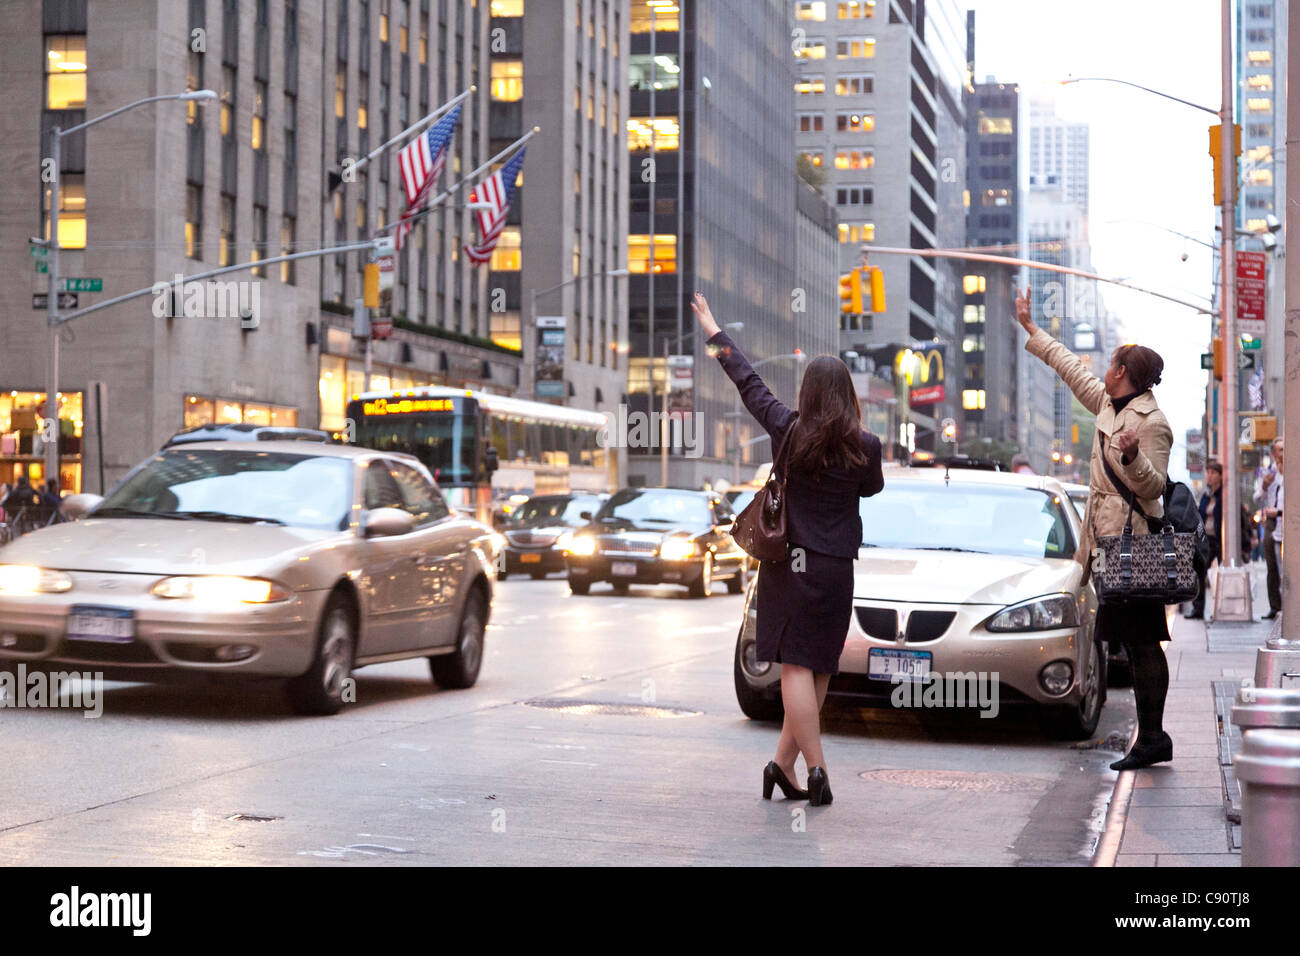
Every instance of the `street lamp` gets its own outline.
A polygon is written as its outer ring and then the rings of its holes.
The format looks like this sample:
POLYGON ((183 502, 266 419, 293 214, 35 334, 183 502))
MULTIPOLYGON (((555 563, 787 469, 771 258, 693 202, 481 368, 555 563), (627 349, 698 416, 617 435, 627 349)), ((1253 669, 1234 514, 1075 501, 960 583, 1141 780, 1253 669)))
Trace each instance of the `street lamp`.
POLYGON ((45 405, 46 413, 42 422, 45 479, 55 478, 61 484, 59 449, 60 437, 58 400, 59 352, 60 333, 58 309, 59 277, 58 272, 60 182, 62 161, 61 146, 64 137, 77 133, 124 112, 150 103, 168 100, 191 102, 204 102, 217 99, 219 94, 211 90, 198 90, 175 94, 156 95, 138 100, 65 130, 55 125, 50 132, 54 167, 51 183, 48 219, 49 239, 35 240, 35 244, 44 246, 48 251, 47 320, 49 343, 45 405))
POLYGON ((537 301, 539 297, 556 291, 583 279, 609 277, 626 277, 631 273, 627 267, 593 274, 578 275, 543 290, 530 289, 530 303, 527 320, 521 331, 525 370, 523 393, 526 399, 534 400, 535 380, 534 366, 537 356, 529 354, 532 350, 532 330, 536 323, 537 315, 537 301))

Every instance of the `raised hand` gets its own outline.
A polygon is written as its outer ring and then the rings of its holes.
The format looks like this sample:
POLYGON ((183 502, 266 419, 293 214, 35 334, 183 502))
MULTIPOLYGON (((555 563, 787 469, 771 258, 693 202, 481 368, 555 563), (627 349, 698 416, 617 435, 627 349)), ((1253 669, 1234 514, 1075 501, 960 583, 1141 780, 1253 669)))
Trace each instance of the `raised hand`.
POLYGON ((1029 289, 1023 289, 1014 299, 1016 319, 1026 332, 1032 335, 1037 329, 1032 320, 1032 302, 1029 289))
POLYGON ((701 292, 696 292, 691 302, 691 307, 699 322, 700 326, 706 337, 711 337, 721 330, 713 317, 706 299, 701 292))
POLYGON ((1119 448, 1124 458, 1130 461, 1139 449, 1139 439, 1136 431, 1130 428, 1119 434, 1116 439, 1119 448))

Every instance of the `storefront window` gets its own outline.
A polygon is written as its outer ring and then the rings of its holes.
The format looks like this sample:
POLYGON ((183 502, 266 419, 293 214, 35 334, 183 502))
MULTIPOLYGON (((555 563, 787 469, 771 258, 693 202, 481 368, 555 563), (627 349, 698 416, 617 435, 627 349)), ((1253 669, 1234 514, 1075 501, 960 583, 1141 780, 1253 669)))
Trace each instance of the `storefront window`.
POLYGON ((212 423, 227 424, 246 423, 256 425, 272 425, 288 427, 297 427, 298 423, 297 409, 291 407, 270 405, 263 403, 246 403, 236 399, 217 399, 196 395, 187 395, 184 404, 184 427, 191 428, 212 423))
MULTIPOLYGON (((13 483, 20 475, 27 475, 34 485, 46 480, 43 462, 46 449, 46 434, 41 424, 45 411, 44 392, 10 390, 0 393, 0 482, 13 483)), ((83 406, 81 393, 60 393, 58 438, 60 450, 60 487, 64 494, 80 492, 83 427, 83 406)))

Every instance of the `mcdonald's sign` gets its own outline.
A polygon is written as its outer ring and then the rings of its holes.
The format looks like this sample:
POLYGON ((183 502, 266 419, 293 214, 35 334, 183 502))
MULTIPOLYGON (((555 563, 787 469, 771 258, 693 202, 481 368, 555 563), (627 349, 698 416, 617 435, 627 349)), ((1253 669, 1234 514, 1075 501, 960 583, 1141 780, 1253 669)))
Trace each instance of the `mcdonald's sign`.
POLYGON ((944 401, 946 394, 944 368, 944 346, 932 344, 923 349, 902 348, 897 351, 894 364, 896 375, 902 377, 909 387, 909 401, 912 406, 933 404, 944 401))

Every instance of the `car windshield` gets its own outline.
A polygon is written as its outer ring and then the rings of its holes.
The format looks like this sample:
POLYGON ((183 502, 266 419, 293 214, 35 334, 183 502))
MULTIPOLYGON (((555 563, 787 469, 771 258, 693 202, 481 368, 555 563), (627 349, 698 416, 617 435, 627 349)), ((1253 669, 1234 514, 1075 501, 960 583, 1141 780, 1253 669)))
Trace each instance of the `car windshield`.
POLYGON ((547 524, 576 524, 582 521, 580 516, 583 511, 594 513, 599 509, 600 500, 593 497, 545 496, 531 499, 519 507, 514 514, 515 523, 521 525, 535 526, 547 524))
POLYGON ((1076 545, 1060 498, 1038 489, 959 482, 900 480, 888 483, 880 494, 860 501, 864 547, 969 551, 1005 555, 1054 558, 1071 558, 1076 545))
POLYGON ((679 493, 648 493, 630 489, 619 492, 605 502, 596 516, 597 521, 618 520, 649 528, 673 525, 684 525, 704 527, 712 524, 711 510, 708 502, 703 496, 687 492, 679 493))
POLYGON ((345 528, 352 495, 353 464, 350 459, 282 453, 208 449, 190 450, 175 448, 159 454, 125 480, 93 512, 100 516, 150 516, 221 520, 259 521, 322 529, 345 528))

